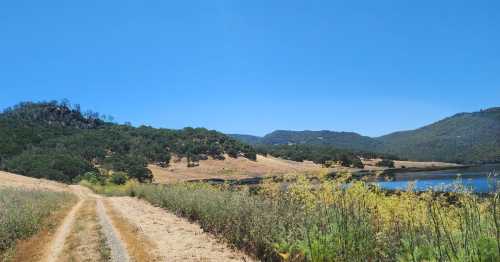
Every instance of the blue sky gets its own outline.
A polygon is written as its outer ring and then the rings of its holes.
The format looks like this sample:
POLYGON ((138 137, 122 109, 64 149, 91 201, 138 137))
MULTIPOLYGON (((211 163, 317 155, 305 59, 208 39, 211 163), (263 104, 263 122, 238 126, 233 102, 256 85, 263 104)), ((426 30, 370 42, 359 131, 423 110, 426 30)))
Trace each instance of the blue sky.
POLYGON ((500 1, 406 1, 402 0, 386 1, 259 1, 111 1, 29 1, 17 0, 0 2, 0 107, 4 108, 20 101, 32 100, 36 101, 67 98, 85 108, 112 115, 120 122, 129 121, 136 125, 145 124, 157 127, 178 128, 186 126, 201 126, 226 132, 262 135, 275 129, 355 131, 365 135, 376 136, 398 130, 416 128, 458 112, 476 110, 500 105, 500 1))

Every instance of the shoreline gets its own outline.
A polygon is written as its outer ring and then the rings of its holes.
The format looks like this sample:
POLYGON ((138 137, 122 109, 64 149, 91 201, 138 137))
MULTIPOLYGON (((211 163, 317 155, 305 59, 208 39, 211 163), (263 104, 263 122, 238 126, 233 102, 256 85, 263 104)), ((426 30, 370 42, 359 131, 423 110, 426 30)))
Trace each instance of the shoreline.
POLYGON ((353 177, 358 178, 368 177, 383 176, 393 177, 397 174, 407 173, 430 172, 436 171, 455 170, 461 170, 468 169, 472 167, 479 166, 477 165, 458 165, 456 166, 437 166, 419 167, 397 168, 390 168, 383 170, 374 171, 370 170, 361 170, 353 173, 353 177))
POLYGON ((383 171, 383 174, 388 175, 392 175, 396 173, 401 173, 422 172, 440 171, 449 170, 461 170, 466 169, 477 166, 479 165, 458 165, 456 166, 440 166, 420 167, 399 168, 394 168, 388 169, 383 171))

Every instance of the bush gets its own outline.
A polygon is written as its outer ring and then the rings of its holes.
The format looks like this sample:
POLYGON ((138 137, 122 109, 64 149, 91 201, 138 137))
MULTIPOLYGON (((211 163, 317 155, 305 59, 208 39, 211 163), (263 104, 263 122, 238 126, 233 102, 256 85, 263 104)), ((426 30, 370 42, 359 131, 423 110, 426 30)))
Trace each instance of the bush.
POLYGON ((128 180, 128 177, 126 173, 122 172, 115 172, 111 177, 110 182, 117 185, 121 185, 125 184, 128 180))
POLYGON ((395 166, 395 164, 393 160, 384 159, 376 163, 376 166, 385 167, 394 168, 395 166))
POLYGON ((126 156, 116 155, 106 159, 104 167, 108 168, 107 169, 126 173, 129 179, 137 179, 139 182, 151 182, 153 178, 152 172, 147 168, 147 162, 145 159, 128 155, 126 156))
POLYGON ((124 185, 117 185, 112 183, 98 184, 93 184, 86 180, 82 180, 79 184, 83 186, 87 187, 91 189, 96 193, 101 194, 108 196, 130 196, 134 197, 136 192, 132 189, 136 187, 138 182, 132 180, 128 180, 124 185))
POLYGON ((83 180, 89 181, 90 183, 97 184, 103 184, 106 182, 106 178, 98 172, 93 171, 91 172, 86 172, 86 173, 75 178, 73 182, 76 183, 77 183, 83 180))

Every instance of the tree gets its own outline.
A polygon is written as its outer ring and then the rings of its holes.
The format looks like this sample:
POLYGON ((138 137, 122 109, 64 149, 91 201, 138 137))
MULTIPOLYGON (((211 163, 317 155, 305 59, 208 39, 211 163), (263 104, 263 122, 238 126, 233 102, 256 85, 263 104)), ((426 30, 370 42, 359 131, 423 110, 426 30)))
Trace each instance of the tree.
POLYGON ((118 185, 122 185, 126 183, 128 179, 128 177, 126 173, 122 172, 115 172, 111 177, 110 181, 114 184, 118 185))
POLYGON ((128 176, 133 179, 137 179, 138 181, 142 183, 146 182, 151 183, 153 178, 152 172, 148 169, 146 167, 134 166, 128 170, 128 176))
POLYGON ((394 161, 392 160, 386 159, 384 159, 376 163, 376 166, 382 167, 386 167, 393 168, 395 167, 394 161))
POLYGON ((228 149, 227 153, 230 157, 235 158, 237 158, 239 153, 237 149, 232 147, 228 149))
POLYGON ((155 157, 155 160, 160 167, 164 167, 163 168, 168 166, 170 162, 171 158, 171 154, 168 152, 165 152, 161 153, 157 153, 155 157))
POLYGON ((255 161, 257 160, 257 155, 255 151, 246 151, 248 152, 244 152, 243 155, 245 158, 255 161))

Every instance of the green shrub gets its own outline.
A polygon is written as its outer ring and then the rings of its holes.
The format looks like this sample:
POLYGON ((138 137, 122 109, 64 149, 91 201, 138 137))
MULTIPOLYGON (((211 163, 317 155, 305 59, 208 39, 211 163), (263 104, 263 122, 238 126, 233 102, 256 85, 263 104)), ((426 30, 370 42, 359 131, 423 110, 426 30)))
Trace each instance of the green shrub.
POLYGON ((111 184, 112 183, 118 185, 122 185, 126 183, 128 181, 128 177, 126 173, 122 172, 114 172, 110 179, 111 184))
POLYGON ((384 167, 394 168, 395 166, 395 164, 393 160, 384 159, 376 163, 377 166, 384 167))
POLYGON ((103 184, 106 182, 106 178, 98 172, 93 172, 93 171, 91 172, 86 172, 86 173, 75 178, 73 182, 76 183, 81 182, 79 181, 85 180, 93 184, 103 184))

